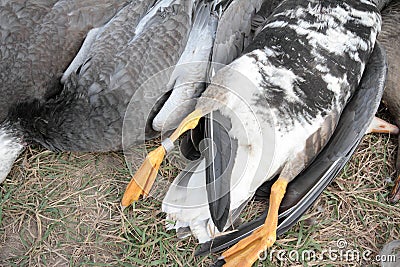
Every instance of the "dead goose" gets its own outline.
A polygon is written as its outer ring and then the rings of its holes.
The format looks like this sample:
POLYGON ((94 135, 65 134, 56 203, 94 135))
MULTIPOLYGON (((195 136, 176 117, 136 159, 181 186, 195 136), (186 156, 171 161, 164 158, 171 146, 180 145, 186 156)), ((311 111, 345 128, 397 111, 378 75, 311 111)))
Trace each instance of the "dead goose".
MULTIPOLYGON (((133 196, 125 199, 132 202, 148 190, 160 163, 170 143, 175 141, 184 132, 195 127, 201 117, 210 113, 219 114, 223 126, 230 130, 228 137, 233 145, 234 162, 228 170, 228 181, 223 184, 225 188, 222 192, 229 192, 230 200, 221 202, 218 212, 228 209, 232 214, 241 208, 261 184, 279 174, 279 178, 272 187, 269 211, 264 225, 250 236, 223 254, 227 266, 250 266, 257 260, 259 252, 271 246, 275 242, 279 207, 289 182, 295 178, 325 145, 333 133, 340 115, 361 79, 367 61, 372 52, 381 21, 379 11, 388 1, 349 0, 345 1, 293 1, 287 0, 277 7, 265 26, 242 56, 227 67, 221 69, 212 79, 212 83, 199 99, 195 111, 186 118, 163 145, 148 155, 145 162, 135 176, 130 190, 133 196), (220 87, 232 90, 227 92, 220 87), (246 128, 239 122, 245 122, 246 128), (246 106, 241 99, 245 100, 246 106)), ((191 228, 207 228, 207 221, 197 217, 209 214, 208 206, 189 208, 183 213, 184 217, 174 217, 180 223, 188 223, 191 228)), ((215 202, 220 196, 211 199, 215 202)))
MULTIPOLYGON (((1 112, 0 139, 0 183, 4 180, 11 168, 13 162, 25 145, 29 138, 24 139, 20 128, 26 123, 33 125, 44 122, 34 117, 36 106, 60 91, 59 80, 63 71, 77 52, 86 34, 91 28, 101 26, 113 17, 117 11, 125 5, 125 1, 101 1, 87 0, 75 1, 63 0, 55 2, 50 0, 45 6, 42 0, 19 3, 24 1, 13 2, 14 5, 21 4, 15 13, 19 20, 8 21, 7 29, 5 40, 1 45, 2 57, 0 76, 1 80, 0 91, 2 95, 0 99, 1 112), (13 47, 14 41, 8 38, 14 38, 14 31, 19 31, 22 26, 28 33, 19 44, 13 47)), ((5 9, 1 9, 3 15, 5 9)))
POLYGON ((25 99, 29 92, 23 94, 22 97, 17 94, 10 94, 10 91, 5 94, 6 90, 10 90, 13 89, 9 86, 7 86, 8 81, 11 82, 9 70, 15 66, 17 68, 22 68, 21 58, 27 57, 28 48, 34 37, 32 37, 37 25, 41 24, 43 18, 52 8, 58 0, 54 0, 52 1, 2 1, 0 8, 0 54, 1 58, 0 67, 0 80, 2 84, 1 90, 3 96, 0 100, 0 123, 4 120, 7 115, 9 107, 19 99, 25 99))
MULTIPOLYGON (((396 124, 400 126, 400 89, 399 91, 400 75, 399 73, 400 69, 400 30, 399 26, 400 22, 400 0, 393 0, 389 6, 382 11, 382 17, 383 23, 381 32, 378 39, 382 44, 387 52, 388 56, 388 62, 389 68, 387 82, 383 97, 383 102, 388 108, 390 113, 394 116, 396 124)), ((395 185, 391 192, 390 201, 394 203, 400 200, 400 176, 398 172, 395 185)), ((396 168, 399 173, 400 170, 400 152, 397 156, 396 168)), ((400 145, 400 138, 399 143, 400 145)))
MULTIPOLYGON (((387 71, 387 61, 383 47, 377 44, 369 60, 360 83, 354 95, 351 100, 346 106, 341 116, 337 126, 333 134, 328 143, 308 167, 289 184, 285 195, 280 206, 279 213, 279 221, 277 229, 277 235, 281 235, 297 222, 300 218, 312 205, 323 191, 339 173, 350 159, 353 153, 362 139, 370 122, 378 108, 383 93, 387 71)), ((204 244, 196 251, 196 255, 206 255, 210 253, 218 253, 230 247, 249 235, 262 226, 267 215, 267 210, 263 215, 252 221, 241 225, 233 231, 216 237, 210 241, 204 244)), ((256 192, 256 196, 260 198, 269 198, 274 179, 262 185, 256 192)))
POLYGON ((14 160, 27 143, 35 142, 55 151, 107 151, 122 149, 122 124, 127 107, 134 93, 139 105, 132 105, 130 120, 124 122, 133 129, 130 140, 134 143, 142 141, 143 128, 146 128, 146 137, 159 135, 151 127, 151 120, 146 121, 146 115, 151 112, 155 102, 167 91, 164 86, 168 81, 168 75, 155 82, 149 97, 142 91, 137 94, 137 89, 156 73, 177 64, 185 48, 193 24, 208 25, 203 17, 208 18, 215 5, 214 1, 198 0, 185 1, 181 0, 169 0, 155 1, 136 0, 125 6, 104 26, 91 30, 80 51, 62 78, 64 85, 60 93, 43 101, 28 101, 18 104, 0 126, 2 144, 0 150, 4 151, 0 176, 4 180, 14 160))
POLYGON ((0 122, 4 120, 10 107, 14 106, 18 103, 38 99, 42 100, 55 94, 59 89, 59 79, 65 69, 78 51, 87 32, 94 27, 98 27, 108 21, 128 1, 95 1, 91 0, 75 1, 68 1, 64 0, 54 1, 33 0, 31 1, 11 1, 1 8, 2 27, 7 31, 2 32, 1 51, 2 60, 0 64, 0 91, 2 95, 0 102, 0 122))

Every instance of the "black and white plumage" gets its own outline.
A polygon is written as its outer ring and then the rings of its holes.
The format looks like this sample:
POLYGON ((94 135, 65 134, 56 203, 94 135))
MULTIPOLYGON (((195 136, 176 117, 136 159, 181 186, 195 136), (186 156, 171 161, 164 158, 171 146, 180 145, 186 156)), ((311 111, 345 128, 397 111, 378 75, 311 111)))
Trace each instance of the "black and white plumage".
MULTIPOLYGON (((318 198, 321 193, 332 181, 338 174, 350 159, 354 151, 362 139, 378 108, 384 90, 387 71, 387 60, 384 49, 379 44, 375 46, 374 51, 369 60, 361 81, 351 100, 346 106, 341 116, 334 133, 328 143, 309 166, 289 184, 284 198, 280 206, 279 221, 277 234, 280 235, 287 231, 312 205, 318 198)), ((202 255, 210 253, 217 253, 233 245, 256 230, 264 223, 267 214, 267 210, 263 215, 252 221, 241 225, 235 232, 218 237, 204 244, 196 251, 197 255, 202 255)), ((272 185, 275 180, 271 180, 261 186, 256 194, 260 197, 268 199, 272 185)))
POLYGON ((225 7, 226 11, 223 13, 219 23, 212 56, 213 67, 210 76, 212 76, 222 67, 230 63, 240 55, 253 39, 259 27, 264 23, 266 19, 272 12, 278 4, 282 2, 281 0, 265 1, 261 0, 241 1, 236 0, 228 3, 229 5, 225 7))
MULTIPOLYGON (((231 144, 237 141, 237 149, 233 152, 233 166, 225 176, 230 177, 230 181, 222 192, 230 192, 230 202, 221 202, 224 206, 214 209, 219 212, 228 208, 230 212, 230 216, 223 228, 229 227, 244 205, 262 183, 273 178, 278 174, 288 182, 294 179, 312 160, 325 145, 333 133, 342 111, 358 85, 369 57, 372 52, 381 22, 379 12, 374 2, 365 0, 332 1, 285 1, 277 7, 263 28, 241 57, 216 73, 211 84, 200 98, 196 108, 203 115, 218 111, 225 118, 231 144), (209 99, 217 99, 219 103, 210 103, 209 99), (227 93, 220 87, 231 89, 227 93)), ((196 191, 175 187, 171 188, 164 201, 164 209, 168 214, 168 218, 176 221, 174 228, 189 227, 200 241, 205 241, 218 232, 209 210, 207 194, 213 193, 198 179, 207 175, 199 169, 205 168, 204 160, 192 174, 178 177, 175 184, 183 177, 187 184, 197 186, 196 191), (182 207, 183 199, 194 206, 182 207)))

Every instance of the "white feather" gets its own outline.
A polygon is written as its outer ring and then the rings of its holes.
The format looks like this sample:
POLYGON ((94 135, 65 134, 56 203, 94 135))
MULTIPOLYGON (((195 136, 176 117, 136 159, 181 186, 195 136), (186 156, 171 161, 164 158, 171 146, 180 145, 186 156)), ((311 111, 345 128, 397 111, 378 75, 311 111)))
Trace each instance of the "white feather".
POLYGON ((173 229, 177 230, 180 228, 189 226, 194 236, 199 239, 200 242, 207 242, 213 234, 210 230, 214 230, 215 228, 210 219, 210 213, 208 207, 208 201, 205 180, 206 182, 205 171, 205 160, 202 160, 200 164, 193 170, 190 170, 194 173, 190 177, 187 186, 178 186, 179 182, 183 179, 182 173, 177 177, 171 185, 163 201, 162 206, 163 212, 167 213, 167 229, 173 229), (168 221, 174 221, 174 224, 169 223, 168 221))
POLYGON ((8 130, 8 127, 3 124, 3 128, 0 128, 0 183, 2 183, 6 178, 11 169, 14 162, 23 150, 24 146, 19 138, 15 137, 12 131, 8 130))

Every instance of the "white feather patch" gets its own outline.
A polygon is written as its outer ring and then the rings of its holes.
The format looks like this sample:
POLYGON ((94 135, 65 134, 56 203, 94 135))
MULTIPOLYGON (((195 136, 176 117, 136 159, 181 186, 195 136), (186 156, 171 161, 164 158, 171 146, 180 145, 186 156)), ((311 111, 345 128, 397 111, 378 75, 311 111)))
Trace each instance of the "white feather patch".
POLYGON ((15 137, 12 132, 5 128, 0 128, 0 183, 2 183, 6 178, 12 167, 14 162, 23 150, 24 146, 19 138, 15 137))

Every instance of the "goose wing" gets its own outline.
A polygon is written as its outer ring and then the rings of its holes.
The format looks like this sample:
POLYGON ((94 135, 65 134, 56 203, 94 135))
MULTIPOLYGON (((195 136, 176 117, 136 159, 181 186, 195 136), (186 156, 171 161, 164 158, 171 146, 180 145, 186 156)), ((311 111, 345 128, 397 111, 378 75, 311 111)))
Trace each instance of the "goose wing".
POLYGON ((59 81, 64 70, 79 50, 83 40, 90 29, 102 26, 110 20, 120 9, 126 5, 129 1, 98 1, 92 0, 74 1, 62 0, 57 2, 49 13, 44 17, 40 27, 37 27, 30 41, 29 52, 28 56, 32 62, 31 70, 25 75, 31 75, 34 83, 39 95, 43 95, 47 98, 52 96, 60 90, 59 81), (45 66, 49 71, 42 71, 45 66))
POLYGON ((0 66, 0 90, 3 96, 0 101, 0 113, 6 113, 10 108, 18 103, 30 102, 37 98, 41 101, 53 96, 61 90, 59 79, 63 71, 73 58, 79 49, 86 34, 92 28, 102 25, 112 18, 117 11, 130 1, 101 1, 89 0, 75 1, 67 0, 53 1, 41 1, 10 1, 8 10, 6 6, 1 8, 1 35, 0 39, 6 42, 4 45, 0 44, 0 48, 2 59, 0 66), (8 23, 3 23, 4 19, 8 23))
POLYGON ((222 232, 228 220, 230 213, 230 190, 231 174, 237 154, 237 140, 230 137, 229 132, 229 121, 217 111, 215 111, 205 118, 205 137, 202 150, 204 154, 206 162, 206 185, 209 207, 212 220, 219 231, 222 232))
POLYGON ((259 18, 265 18, 269 16, 275 8, 281 1, 273 1, 253 0, 245 1, 235 0, 228 3, 223 3, 228 7, 224 7, 226 10, 222 13, 219 21, 213 49, 212 60, 215 63, 212 71, 215 72, 223 66, 230 63, 242 53, 244 49, 249 43, 254 36, 256 27, 263 23, 259 18))
POLYGON ((171 93, 164 105, 152 122, 153 129, 160 132, 176 128, 181 120, 194 109, 196 103, 196 99, 204 90, 206 86, 206 78, 210 63, 211 52, 213 47, 215 35, 218 19, 214 11, 214 6, 210 0, 203 0, 198 2, 194 10, 193 21, 190 31, 189 37, 184 50, 179 60, 173 70, 173 72, 167 86, 171 93))

